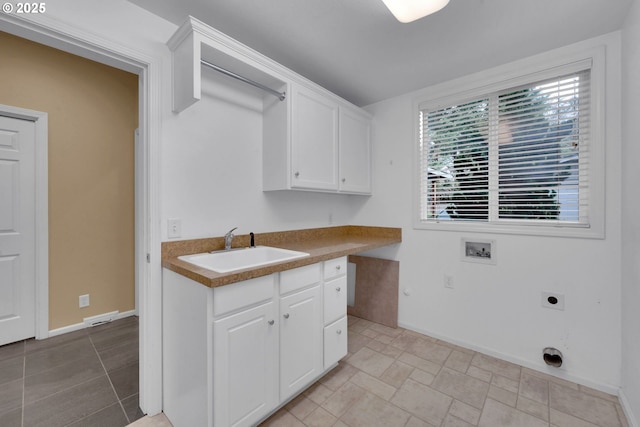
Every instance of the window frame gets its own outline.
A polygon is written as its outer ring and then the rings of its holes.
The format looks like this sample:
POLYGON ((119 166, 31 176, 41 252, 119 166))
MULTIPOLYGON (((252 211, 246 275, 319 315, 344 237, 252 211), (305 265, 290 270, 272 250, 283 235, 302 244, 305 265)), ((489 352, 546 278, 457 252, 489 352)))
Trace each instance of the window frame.
POLYGON ((554 236, 604 239, 605 209, 605 98, 606 80, 605 45, 581 50, 563 48, 436 85, 423 90, 413 99, 413 136, 414 166, 413 185, 413 229, 449 231, 554 236), (472 221, 438 221, 421 219, 421 194, 420 111, 426 109, 442 109, 448 106, 473 101, 510 88, 533 83, 583 69, 590 64, 591 73, 590 80, 591 99, 590 116, 591 131, 590 135, 589 196, 590 200, 588 210, 589 224, 580 226, 555 222, 547 224, 536 221, 529 223, 518 222, 513 224, 472 221))

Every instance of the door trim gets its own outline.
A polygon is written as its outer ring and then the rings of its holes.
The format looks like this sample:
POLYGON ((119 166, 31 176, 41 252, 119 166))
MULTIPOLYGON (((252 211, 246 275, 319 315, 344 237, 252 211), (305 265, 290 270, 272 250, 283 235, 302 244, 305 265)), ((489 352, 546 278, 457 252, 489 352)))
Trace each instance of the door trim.
POLYGON ((0 104, 0 115, 13 118, 31 121, 35 123, 35 156, 34 160, 35 172, 35 222, 34 227, 35 237, 35 339, 43 339, 49 337, 49 303, 48 264, 49 259, 48 250, 48 113, 0 104))
POLYGON ((141 188, 141 195, 143 199, 142 229, 136 229, 136 238, 140 238, 142 255, 137 257, 136 269, 141 272, 138 276, 142 283, 137 284, 140 305, 137 309, 140 321, 139 359, 140 373, 139 404, 141 409, 150 416, 162 412, 162 318, 160 204, 160 152, 161 130, 161 58, 149 56, 114 42, 73 27, 44 15, 32 16, 12 14, 0 14, 0 20, 3 24, 3 31, 82 57, 139 75, 139 118, 140 140, 144 147, 145 155, 135 167, 146 171, 141 188))

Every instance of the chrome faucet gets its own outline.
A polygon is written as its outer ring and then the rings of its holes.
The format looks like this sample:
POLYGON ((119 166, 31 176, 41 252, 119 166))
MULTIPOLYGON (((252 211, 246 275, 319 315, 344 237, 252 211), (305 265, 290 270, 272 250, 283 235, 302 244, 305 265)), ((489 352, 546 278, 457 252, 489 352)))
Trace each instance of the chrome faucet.
POLYGON ((225 241, 225 250, 230 250, 232 246, 232 242, 234 237, 233 231, 237 229, 237 227, 234 227, 234 228, 227 232, 224 237, 225 241))

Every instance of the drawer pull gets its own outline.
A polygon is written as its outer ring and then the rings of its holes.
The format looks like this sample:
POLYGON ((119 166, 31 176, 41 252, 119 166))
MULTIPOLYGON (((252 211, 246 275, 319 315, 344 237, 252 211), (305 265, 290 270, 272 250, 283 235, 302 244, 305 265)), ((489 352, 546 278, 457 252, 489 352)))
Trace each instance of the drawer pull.
POLYGON ((282 316, 286 319, 288 319, 290 317, 289 313, 286 313, 282 316))
POLYGON ((270 325, 274 325, 275 321, 273 320, 269 320, 268 323, 270 325))
POLYGON ((341 329, 339 329, 335 332, 339 335, 342 333, 341 329))
POLYGON ((337 265, 336 268, 336 270, 341 270, 341 266, 339 265, 337 265))
POLYGON ((340 292, 341 290, 340 286, 339 288, 338 286, 336 289, 337 292, 340 292))

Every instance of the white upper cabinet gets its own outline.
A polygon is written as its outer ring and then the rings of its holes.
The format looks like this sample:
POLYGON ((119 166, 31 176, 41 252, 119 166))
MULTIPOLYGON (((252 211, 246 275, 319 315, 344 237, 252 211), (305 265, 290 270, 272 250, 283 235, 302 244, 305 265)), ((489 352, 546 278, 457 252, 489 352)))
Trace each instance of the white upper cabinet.
POLYGON ((294 86, 292 97, 291 144, 291 181, 291 188, 338 191, 338 105, 329 99, 303 87, 294 86))
POLYGON ((268 58, 199 21, 190 17, 176 32, 167 43, 172 53, 173 69, 173 109, 177 114, 201 99, 202 60, 267 88, 272 92, 264 92, 262 100, 263 128, 263 191, 288 190, 311 191, 352 194, 371 194, 371 145, 370 138, 371 118, 368 113, 268 58))
POLYGON ((370 138, 371 118, 366 112, 332 95, 320 88, 314 90, 307 86, 291 84, 291 120, 285 128, 277 124, 283 114, 276 114, 280 106, 273 106, 264 114, 263 165, 263 187, 264 191, 277 190, 299 190, 318 191, 351 194, 371 194, 371 142, 370 138))
POLYGON ((371 194, 371 144, 370 140, 371 120, 369 116, 353 109, 341 107, 339 118, 339 140, 340 144, 339 155, 339 188, 341 192, 352 193, 371 194))

